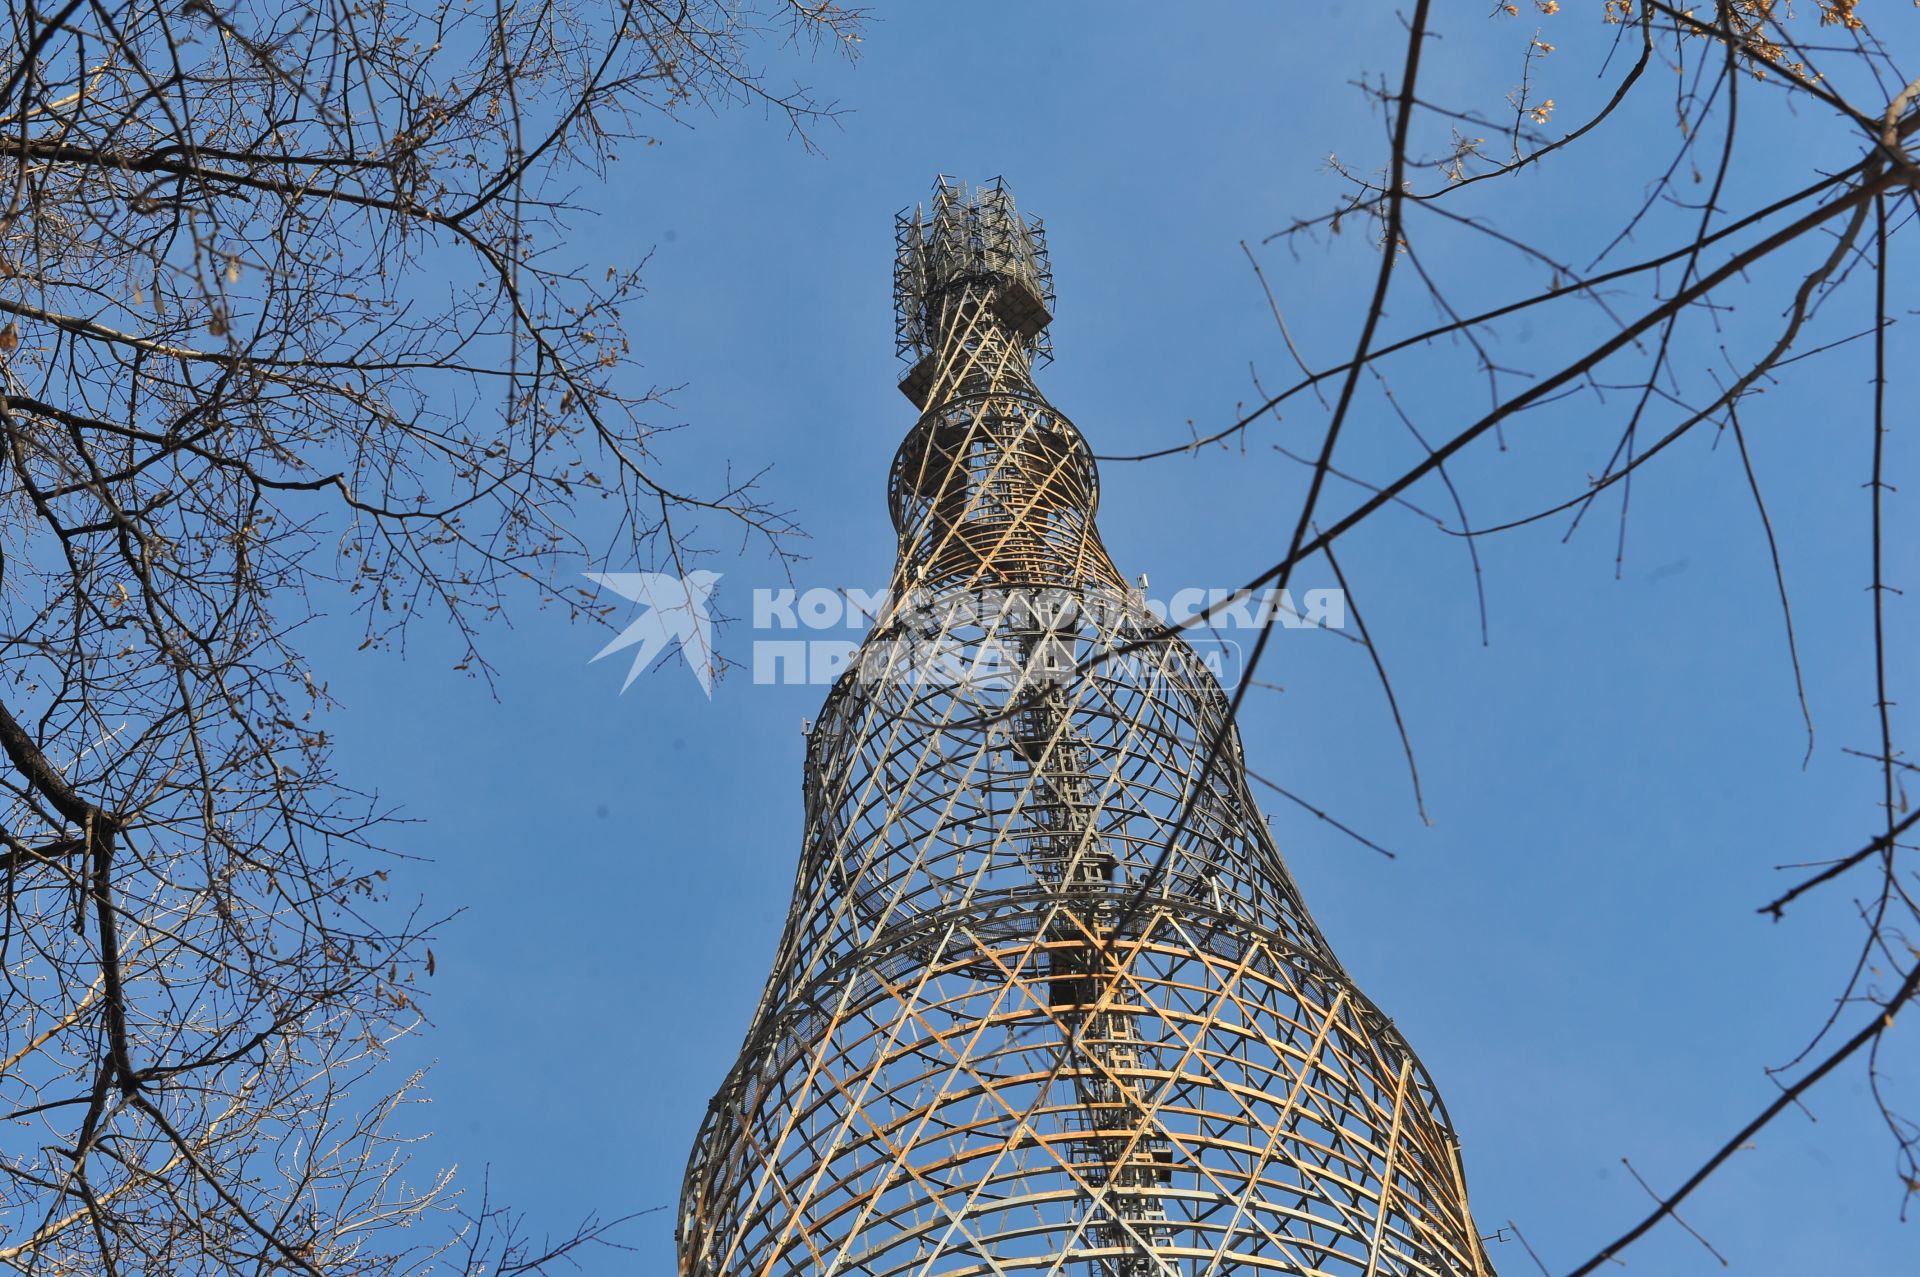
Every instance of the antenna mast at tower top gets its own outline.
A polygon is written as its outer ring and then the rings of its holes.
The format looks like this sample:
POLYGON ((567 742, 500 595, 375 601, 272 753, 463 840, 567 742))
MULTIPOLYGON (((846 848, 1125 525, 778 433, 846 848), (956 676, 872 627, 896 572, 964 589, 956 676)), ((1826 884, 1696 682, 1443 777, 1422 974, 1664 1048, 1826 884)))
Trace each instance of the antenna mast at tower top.
POLYGON ((1043 221, 1023 218, 1002 178, 972 187, 944 176, 937 179, 932 200, 897 214, 894 289, 897 355, 914 362, 901 387, 916 406, 924 407, 941 349, 969 323, 991 318, 1022 348, 1028 367, 1051 359, 1050 335, 1054 294, 1043 221))

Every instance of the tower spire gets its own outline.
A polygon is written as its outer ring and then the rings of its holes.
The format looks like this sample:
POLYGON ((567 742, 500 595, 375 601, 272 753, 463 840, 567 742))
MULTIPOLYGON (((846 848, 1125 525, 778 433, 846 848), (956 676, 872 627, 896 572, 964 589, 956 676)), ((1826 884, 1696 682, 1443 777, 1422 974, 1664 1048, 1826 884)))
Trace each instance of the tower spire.
POLYGON ((894 460, 890 496, 891 513, 904 542, 894 596, 955 582, 978 586, 1125 587, 1094 529, 1098 479, 1090 448, 1072 423, 1049 404, 1032 381, 1033 366, 1051 356, 1048 330, 1054 298, 1043 224, 1020 215, 1011 193, 1000 179, 972 188, 942 177, 930 201, 898 216, 895 284, 896 350, 912 364, 900 388, 924 412, 894 460))
POLYGON ((1195 650, 1146 614, 1098 541, 1096 468, 1083 438, 1033 385, 1053 304, 1042 235, 999 182, 970 190, 942 179, 928 208, 902 216, 896 290, 907 395, 923 410, 895 458, 888 497, 899 542, 894 603, 832 691, 808 740, 805 835, 791 910, 740 1057, 709 1108, 688 1171, 677 1238, 683 1277, 951 1277, 1072 1272, 1102 1277, 1202 1277, 1243 1271, 1373 1277, 1492 1277, 1467 1206, 1459 1147, 1433 1084, 1399 1033, 1354 984, 1315 925, 1251 798, 1225 695, 1195 650))
POLYGON ((1043 223, 1021 216, 1011 193, 1000 178, 973 188, 944 177, 938 177, 932 199, 896 217, 895 311, 897 352, 914 361, 900 389, 920 409, 961 390, 1029 382, 1033 364, 1051 357, 1047 333, 1054 297, 1043 223))

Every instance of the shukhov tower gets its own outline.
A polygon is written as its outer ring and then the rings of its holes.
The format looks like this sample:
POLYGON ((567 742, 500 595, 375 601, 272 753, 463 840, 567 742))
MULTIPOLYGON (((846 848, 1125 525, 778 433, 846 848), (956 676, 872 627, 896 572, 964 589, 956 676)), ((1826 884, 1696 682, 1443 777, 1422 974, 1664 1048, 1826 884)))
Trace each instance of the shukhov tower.
POLYGON ((1033 384, 1054 301, 1042 234, 999 183, 973 190, 942 181, 930 205, 900 217, 896 285, 899 346, 913 364, 901 387, 922 412, 893 461, 888 497, 900 547, 888 606, 811 729, 804 781, 806 829, 790 915, 739 1058, 707 1111, 687 1175, 677 1236, 683 1277, 927 1277, 1019 1273, 1197 1276, 1240 1273, 1488 1276, 1491 1271, 1468 1210, 1460 1149, 1432 1082, 1396 1029, 1353 983, 1312 920, 1251 799, 1223 691, 1188 643, 1161 631, 1104 550, 1095 527, 1096 471, 1087 443, 1033 384))

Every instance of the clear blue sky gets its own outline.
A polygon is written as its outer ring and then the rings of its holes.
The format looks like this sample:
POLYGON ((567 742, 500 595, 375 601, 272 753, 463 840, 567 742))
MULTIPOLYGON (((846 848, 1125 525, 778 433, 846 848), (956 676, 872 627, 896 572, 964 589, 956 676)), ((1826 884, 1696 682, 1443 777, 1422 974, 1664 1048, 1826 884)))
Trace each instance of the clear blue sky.
MULTIPOLYGON (((1866 648, 1865 425, 1862 350, 1806 366, 1743 417, 1779 528, 1820 743, 1807 769, 1769 569, 1736 454, 1703 431, 1638 484, 1624 574, 1613 576, 1615 505, 1564 546, 1561 521, 1484 542, 1492 644, 1483 646, 1462 544, 1405 513, 1386 513, 1343 544, 1343 565, 1397 681, 1434 823, 1419 820, 1379 689, 1359 649, 1323 635, 1284 635, 1242 722, 1250 763, 1400 853, 1383 860, 1273 796, 1263 799, 1311 907, 1350 970, 1421 1051, 1463 1136, 1472 1200, 1485 1233, 1514 1218, 1556 1272, 1587 1255, 1649 1206, 1620 1159, 1666 1190, 1776 1093, 1762 1067, 1786 1062, 1828 1009, 1859 933, 1845 888, 1771 925, 1753 911, 1785 881, 1772 866, 1851 851, 1873 827, 1875 773, 1841 747, 1875 748, 1866 648)), ((754 109, 700 118, 625 151, 608 188, 583 187, 574 248, 594 263, 627 264, 652 251, 647 300, 627 316, 648 377, 678 390, 661 455, 688 487, 771 464, 764 491, 810 533, 796 584, 880 588, 892 556, 885 469, 914 413, 895 388, 889 291, 894 210, 924 196, 934 173, 1009 178, 1023 207, 1047 218, 1057 276, 1056 361, 1040 384, 1103 454, 1142 450, 1218 424, 1290 366, 1239 245, 1327 207, 1340 186, 1325 157, 1376 162, 1381 126, 1350 80, 1398 71, 1402 27, 1391 6, 1087 6, 898 6, 869 29, 858 66, 769 56, 847 109, 812 156, 754 109)), ((825 689, 756 686, 736 671, 709 700, 671 663, 618 695, 624 662, 587 663, 608 636, 529 609, 493 638, 497 702, 421 634, 405 661, 370 653, 330 660, 344 772, 404 807, 405 889, 461 914, 437 940, 429 1032, 407 1058, 435 1059, 427 1157, 480 1171, 538 1227, 674 1203, 696 1122, 734 1055, 784 915, 799 843, 802 735, 825 689)), ((1912 1273, 1920 1237, 1898 1223, 1892 1149, 1854 1065, 1771 1129, 1683 1212, 1742 1273, 1912 1273)), ((1118 563, 1163 585, 1232 586, 1280 557, 1305 481, 1270 444, 1313 450, 1317 418, 1307 413, 1253 433, 1246 451, 1103 468, 1102 530, 1118 563)), ((1587 252, 1673 141, 1671 118, 1653 111, 1607 126, 1585 151, 1473 206, 1587 252)), ((1480 523, 1568 495, 1606 460, 1620 411, 1572 403, 1528 415, 1459 472, 1480 523)), ((1310 360, 1344 359, 1378 260, 1365 230, 1262 258, 1310 360)), ((1477 6, 1433 48, 1433 96, 1497 106, 1534 24, 1484 21, 1477 6)), ((727 528, 709 526, 727 656, 747 660, 749 591, 784 583, 778 567, 727 528)), ((1451 346, 1405 365, 1395 391, 1432 435, 1466 421, 1480 391, 1451 346)), ((1549 20, 1561 112, 1593 103, 1605 31, 1584 2, 1549 20)), ((1404 430, 1374 402, 1355 422, 1338 463, 1383 478, 1410 460, 1404 430)), ((1833 133, 1806 119, 1773 134, 1775 168, 1745 159, 1741 190, 1795 183, 1833 133)), ((1632 1272, 1723 1272, 1700 1245, 1669 1224, 1629 1254, 1632 1272)), ((672 1208, 629 1228, 634 1254, 589 1256, 590 1273, 668 1270, 672 1208)), ((1436 269, 1494 292, 1511 261, 1461 237, 1433 239, 1436 269)), ((1916 581, 1911 495, 1890 542, 1895 580, 1916 581)), ((1784 299, 1765 299, 1722 340, 1752 344, 1784 299)), ((1916 1054, 1902 1025, 1885 1065, 1912 1088, 1916 1054)), ((1492 1244, 1504 1274, 1534 1271, 1517 1243, 1492 1244)), ((1397 332, 1431 318, 1411 292, 1391 316, 1397 332)), ((1895 684, 1916 696, 1910 650, 1895 646, 1895 684)), ((1912 469, 1910 413, 1891 457, 1912 469)), ((1714 357, 1704 338, 1686 352, 1695 371, 1714 357)))

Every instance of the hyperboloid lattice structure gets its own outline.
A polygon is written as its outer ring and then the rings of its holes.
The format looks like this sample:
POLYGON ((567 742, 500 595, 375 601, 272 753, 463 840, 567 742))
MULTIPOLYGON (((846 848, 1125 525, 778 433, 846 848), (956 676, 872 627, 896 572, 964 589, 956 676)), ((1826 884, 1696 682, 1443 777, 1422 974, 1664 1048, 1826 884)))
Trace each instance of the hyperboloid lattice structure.
POLYGON ((1353 984, 1313 922, 1251 799, 1224 694, 1191 645, 1161 629, 1102 549, 1095 525, 1096 471, 1087 443, 1033 385, 1054 303, 1042 233, 998 182, 974 190, 942 180, 930 204, 900 217, 896 294, 900 351, 914 362, 901 387, 922 411, 892 464, 889 499, 900 548, 889 604, 812 727, 805 776, 806 832, 791 911, 740 1057, 709 1108, 688 1170, 677 1237, 683 1277, 930 1277, 1022 1273, 1189 1277, 1247 1273, 1488 1277, 1491 1271, 1468 1210, 1460 1150, 1433 1084, 1398 1031, 1353 984))

